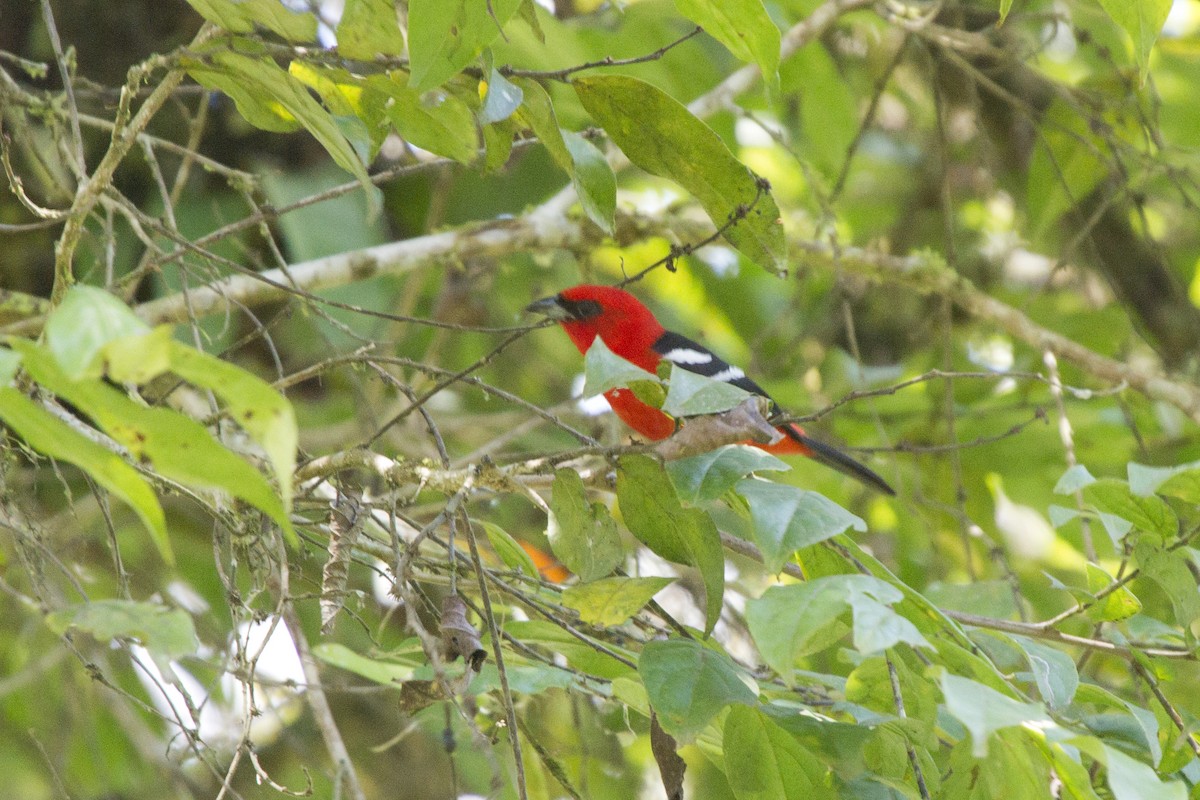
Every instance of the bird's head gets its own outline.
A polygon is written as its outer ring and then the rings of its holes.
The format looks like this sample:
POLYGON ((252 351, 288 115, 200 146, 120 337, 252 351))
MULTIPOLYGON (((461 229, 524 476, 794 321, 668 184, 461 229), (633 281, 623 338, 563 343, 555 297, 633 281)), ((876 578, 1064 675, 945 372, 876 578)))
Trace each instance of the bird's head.
MULTIPOLYGON (((593 285, 579 285, 565 290, 556 295, 539 300, 526 307, 525 311, 539 314, 559 322, 581 352, 585 353, 598 335, 614 353, 646 368, 640 361, 653 356, 651 347, 665 331, 649 309, 630 293, 618 288, 593 285)), ((655 368, 651 362, 649 369, 655 368)))

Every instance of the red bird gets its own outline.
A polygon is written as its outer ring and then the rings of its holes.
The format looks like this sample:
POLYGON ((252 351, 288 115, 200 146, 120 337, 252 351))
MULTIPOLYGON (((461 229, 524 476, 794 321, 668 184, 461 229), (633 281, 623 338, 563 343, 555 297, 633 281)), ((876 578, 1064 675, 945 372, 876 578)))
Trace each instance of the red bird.
MULTIPOLYGON (((541 314, 558 322, 581 352, 586 353, 598 335, 613 353, 652 373, 664 359, 683 369, 717 380, 726 382, 767 399, 776 407, 769 394, 737 367, 729 364, 703 346, 679 334, 665 330, 649 309, 630 293, 614 287, 579 285, 529 305, 525 311, 541 314)), ((810 437, 796 424, 787 424, 777 428, 786 437, 773 445, 755 445, 774 454, 801 454, 840 471, 886 494, 895 494, 894 490, 875 472, 833 447, 810 437)), ((618 388, 604 393, 614 412, 628 425, 649 440, 663 440, 675 431, 675 421, 663 412, 638 400, 630 390, 618 388)))

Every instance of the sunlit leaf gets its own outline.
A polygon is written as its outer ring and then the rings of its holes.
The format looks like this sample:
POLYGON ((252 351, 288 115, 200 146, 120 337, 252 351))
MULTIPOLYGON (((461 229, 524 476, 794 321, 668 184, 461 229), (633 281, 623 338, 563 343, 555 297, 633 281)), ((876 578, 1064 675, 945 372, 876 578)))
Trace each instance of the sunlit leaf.
POLYGON ((345 0, 345 6, 336 30, 338 53, 347 58, 366 60, 374 60, 377 55, 402 55, 404 51, 404 38, 397 21, 395 4, 389 0, 345 0))
POLYGON ((623 624, 640 611, 652 597, 672 582, 673 578, 648 577, 642 578, 613 577, 575 585, 564 591, 562 599, 564 605, 579 611, 581 620, 589 624, 611 627, 623 624))
POLYGON ((189 4, 207 20, 233 33, 253 33, 260 25, 292 42, 310 42, 316 40, 318 23, 313 13, 292 10, 278 0, 188 0, 189 4))
POLYGON ((169 564, 174 564, 174 559, 163 511, 154 493, 146 481, 119 456, 75 431, 11 387, 0 387, 0 420, 38 452, 79 467, 101 486, 130 506, 143 522, 162 558, 169 564))
POLYGON ((1022 702, 1011 698, 979 682, 946 672, 941 676, 941 686, 947 711, 961 722, 971 734, 973 753, 976 758, 982 758, 988 755, 988 741, 993 732, 1009 727, 1030 723, 1052 724, 1041 705, 1022 702))
POLYGON ((736 490, 747 502, 753 523, 754 540, 763 554, 765 567, 772 572, 779 572, 795 550, 823 541, 839 534, 852 527, 860 531, 866 531, 866 522, 820 494, 790 486, 762 480, 748 479, 737 484, 736 490))
POLYGON ((518 9, 521 0, 492 0, 486 3, 473 0, 410 0, 408 7, 408 45, 411 64, 411 84, 414 89, 422 91, 441 85, 473 60, 493 41, 500 36, 502 27, 518 9))
POLYGON ((572 84, 585 108, 633 162, 647 172, 673 180, 694 196, 719 228, 744 212, 745 216, 725 231, 725 238, 752 261, 774 273, 784 268, 786 246, 778 208, 769 191, 760 187, 757 177, 736 159, 718 135, 673 98, 650 84, 628 76, 607 75, 576 79, 572 84))

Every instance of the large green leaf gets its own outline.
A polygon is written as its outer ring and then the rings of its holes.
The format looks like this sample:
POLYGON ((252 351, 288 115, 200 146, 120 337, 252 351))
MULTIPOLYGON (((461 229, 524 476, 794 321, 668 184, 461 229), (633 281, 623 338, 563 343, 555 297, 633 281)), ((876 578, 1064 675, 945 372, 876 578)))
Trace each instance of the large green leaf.
POLYGON ((736 800, 834 800, 838 796, 830 784, 829 769, 793 736, 774 722, 759 709, 734 704, 725 720, 723 732, 725 774, 736 800))
POLYGON ((50 613, 46 619, 47 625, 60 635, 72 627, 84 630, 99 640, 108 641, 117 638, 134 638, 153 653, 170 659, 194 654, 199 646, 191 617, 183 610, 169 608, 157 602, 140 602, 118 599, 108 599, 77 604, 50 613))
POLYGON ((1197 587, 1197 581, 1190 568, 1188 555, 1185 551, 1168 549, 1148 537, 1141 537, 1135 546, 1134 554, 1142 574, 1159 586, 1171 602, 1177 623, 1186 631, 1190 630, 1191 625, 1200 615, 1200 592, 1197 587))
POLYGON ((778 71, 780 59, 780 32, 760 0, 675 0, 675 4, 680 13, 690 19, 723 44, 740 60, 758 63, 767 86, 774 90, 778 88, 778 71))
POLYGON ((1099 0, 1100 4, 1117 25, 1127 32, 1133 42, 1135 59, 1143 78, 1147 72, 1150 51, 1163 28, 1172 6, 1172 0, 1099 0))
POLYGON ((639 540, 657 554, 668 560, 696 567, 700 571, 706 594, 706 631, 711 631, 720 615, 724 588, 724 557, 719 535, 710 517, 701 510, 682 506, 661 464, 648 456, 625 456, 620 459, 617 480, 617 496, 625 524, 639 540))
POLYGON ((736 490, 748 503, 753 523, 753 537, 764 557, 764 563, 769 571, 778 573, 797 549, 821 542, 839 534, 851 527, 860 531, 866 530, 865 522, 818 493, 790 486, 757 479, 746 479, 737 484, 736 490))
POLYGON ((1068 742, 1106 766, 1107 782, 1115 800, 1185 800, 1188 796, 1188 791, 1184 783, 1178 780, 1164 782, 1151 767, 1127 755, 1120 750, 1094 737, 1075 737, 1068 742))
POLYGON ((193 384, 211 390, 225 405, 233 419, 264 449, 275 473, 284 507, 291 508, 292 480, 298 443, 298 428, 292 407, 285 397, 265 381, 235 365, 172 340, 170 354, 171 371, 193 384))
POLYGON ((651 703, 664 730, 682 743, 691 742, 718 712, 732 703, 756 704, 756 693, 739 676, 737 669, 728 657, 693 640, 676 639, 646 643, 638 662, 638 669, 651 703))
POLYGON ((656 384, 660 383, 658 377, 617 355, 610 350, 601 337, 597 336, 585 355, 584 363, 585 379, 583 394, 588 397, 601 394, 615 388, 626 387, 642 382, 656 384))
POLYGON ((1106 478, 1092 482, 1082 489, 1083 498, 1100 512, 1110 514, 1126 520, 1139 530, 1154 534, 1163 539, 1173 538, 1180 530, 1176 515, 1162 499, 1154 495, 1138 496, 1132 492, 1128 483, 1119 479, 1106 478))
POLYGON ((1127 468, 1128 479, 1131 491, 1136 497, 1147 497, 1156 493, 1179 498, 1193 504, 1200 503, 1200 460, 1172 467, 1151 467, 1131 462, 1127 468))
POLYGON ((411 85, 415 90, 424 91, 439 86, 466 66, 500 35, 503 26, 519 8, 521 0, 491 0, 485 3, 474 0, 411 0, 408 5, 408 45, 411 68, 411 85))
POLYGON ((582 480, 574 469, 558 469, 555 476, 550 507, 552 512, 548 533, 550 544, 555 556, 569 569, 586 582, 609 575, 623 558, 623 551, 615 523, 605 505, 599 502, 589 503, 582 480))
POLYGON ((585 108, 636 165, 650 173, 675 181, 698 200, 716 226, 721 228, 747 208, 746 216, 725 231, 725 238, 752 261, 773 272, 780 272, 785 266, 786 246, 779 210, 768 189, 760 188, 759 179, 733 155, 717 134, 672 97, 648 83, 626 76, 611 75, 576 79, 572 84, 585 108))
POLYGON ((203 61, 189 59, 185 64, 192 77, 206 87, 223 91, 234 99, 239 111, 251 124, 269 131, 286 132, 302 126, 322 145, 336 163, 359 180, 370 198, 377 196, 362 161, 330 113, 310 94, 305 84, 281 68, 271 58, 250 56, 226 50, 215 50, 203 61))
POLYGON ((582 620, 589 624, 611 627, 624 623, 640 611, 652 597, 672 582, 674 578, 650 577, 637 578, 613 577, 575 585, 564 591, 562 596, 563 604, 578 611, 582 620))
POLYGON ((595 146, 578 134, 560 129, 550 97, 540 84, 530 79, 518 79, 513 82, 523 91, 523 101, 517 117, 531 128, 556 164, 570 176, 584 212, 605 232, 613 233, 616 190, 615 177, 607 161, 595 146))
POLYGON ((770 587, 762 596, 747 603, 746 616, 752 636, 764 660, 789 683, 798 658, 829 646, 846 629, 838 624, 838 618, 848 609, 852 612, 854 647, 866 656, 902 643, 927 648, 933 647, 912 623, 889 607, 904 598, 899 590, 878 578, 862 575, 834 575, 814 579, 802 584, 770 587))
POLYGON ((75 431, 11 387, 1 387, 0 392, 0 419, 36 451, 79 467, 101 486, 130 506, 143 522, 162 558, 169 564, 174 564, 174 559, 163 512, 153 491, 143 478, 117 455, 75 431))
POLYGON ((397 21, 397 10, 392 0, 345 0, 344 9, 336 30, 338 51, 342 57, 371 61, 379 55, 401 56, 404 51, 404 38, 397 21))
POLYGON ((971 734, 974 756, 979 759, 988 755, 988 738, 997 730, 1029 723, 1048 724, 1052 722, 1040 705, 1023 702, 1011 698, 979 682, 946 672, 941 676, 941 686, 947 712, 961 722, 971 734))
POLYGON ((685 417, 719 413, 734 408, 750 396, 749 392, 728 382, 715 380, 672 364, 667 395, 662 407, 663 411, 675 417, 685 417))
POLYGON ((760 448, 744 445, 728 445, 699 455, 670 461, 665 465, 680 498, 688 502, 698 502, 718 499, 747 475, 760 471, 787 471, 791 466, 760 448))
POLYGON ((110 436, 137 458, 148 460, 165 477, 193 487, 222 490, 265 512, 283 529, 291 544, 298 543, 283 502, 263 476, 248 463, 214 440, 205 428, 195 421, 170 409, 147 407, 137 404, 107 384, 93 380, 70 381, 50 354, 32 342, 14 339, 13 347, 21 353, 26 370, 37 382, 87 414, 110 436))
POLYGON ((69 378, 98 377, 105 371, 100 354, 109 343, 122 338, 147 334, 151 329, 126 304, 112 294, 95 287, 77 284, 68 291, 64 298, 47 319, 45 331, 45 343, 69 378))
POLYGON ((465 101, 453 93, 444 91, 432 92, 427 96, 414 89, 402 72, 368 77, 363 99, 364 106, 380 107, 402 137, 414 145, 465 164, 472 164, 478 159, 481 142, 475 114, 465 101))
POLYGON ((278 0, 188 0, 189 4, 207 20, 233 33, 252 34, 260 25, 292 42, 311 42, 316 40, 318 24, 316 17, 311 13, 291 10, 278 0))

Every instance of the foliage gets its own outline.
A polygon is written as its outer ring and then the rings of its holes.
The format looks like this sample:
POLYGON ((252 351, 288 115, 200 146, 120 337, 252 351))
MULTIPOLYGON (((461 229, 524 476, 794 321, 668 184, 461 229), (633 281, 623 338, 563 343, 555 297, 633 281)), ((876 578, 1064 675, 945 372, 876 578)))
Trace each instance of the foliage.
POLYGON ((1195 225, 1198 4, 1077 0, 874 4, 860 0, 646 0, 624 3, 443 0, 312 2, 189 0, 185 8, 118 0, 102 21, 67 3, 0 6, 0 113, 2 158, 0 300, 0 603, 0 757, 13 797, 343 797, 633 797, 660 778, 668 796, 766 798, 1181 798, 1200 795, 1197 643, 1200 505, 1200 226, 1195 225), (742 390, 677 368, 651 373, 595 343, 582 358, 565 336, 517 317, 529 301, 579 283, 628 284, 664 321, 744 366, 819 439, 852 443, 899 491, 884 498, 808 461, 785 461, 745 444, 675 450, 632 440, 592 396, 624 386, 695 434, 744 407, 742 390), (142 52, 115 48, 105 26, 150 17, 142 52))

